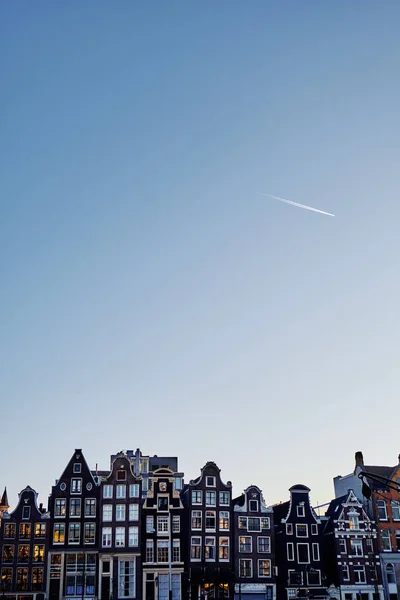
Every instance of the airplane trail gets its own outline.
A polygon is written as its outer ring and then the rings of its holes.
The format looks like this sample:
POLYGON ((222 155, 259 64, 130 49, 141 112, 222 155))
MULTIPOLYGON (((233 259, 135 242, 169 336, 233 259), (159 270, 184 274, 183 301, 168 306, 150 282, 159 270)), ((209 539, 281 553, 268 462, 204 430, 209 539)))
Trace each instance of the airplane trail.
POLYGON ((335 217, 335 215, 331 213, 306 205, 296 202, 280 197, 266 193, 262 192, 258 192, 262 195, 264 195, 277 200, 284 203, 308 210, 332 217, 335 217))

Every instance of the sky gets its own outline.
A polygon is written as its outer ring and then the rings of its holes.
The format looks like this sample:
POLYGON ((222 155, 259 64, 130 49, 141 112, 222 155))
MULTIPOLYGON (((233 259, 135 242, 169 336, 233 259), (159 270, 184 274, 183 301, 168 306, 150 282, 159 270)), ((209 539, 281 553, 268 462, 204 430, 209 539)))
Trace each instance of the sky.
POLYGON ((1 4, 0 65, 0 395, 1 491, 6 484, 12 506, 26 484, 36 489, 43 504, 76 448, 82 448, 90 467, 108 468, 110 453, 140 447, 144 453, 178 456, 187 481, 197 476, 206 461, 216 461, 224 481, 232 480, 235 495, 252 483, 262 488, 267 504, 288 500, 288 488, 298 482, 310 486, 314 505, 333 498, 332 477, 354 469, 354 452, 362 449, 366 463, 396 465, 399 452, 398 430, 400 374, 399 269, 400 50, 398 1, 240 1, 62 2, 24 0, 1 4), (284 204, 260 191, 336 214, 332 217, 284 204))

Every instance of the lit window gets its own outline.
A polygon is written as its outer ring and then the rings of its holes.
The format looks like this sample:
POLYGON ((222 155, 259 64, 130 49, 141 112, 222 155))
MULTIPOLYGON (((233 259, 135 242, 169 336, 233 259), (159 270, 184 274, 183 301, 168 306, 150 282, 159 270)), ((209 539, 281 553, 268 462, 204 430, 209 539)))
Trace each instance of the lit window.
POLYGON ((360 556, 364 555, 363 554, 362 540, 352 540, 351 538, 350 543, 350 553, 354 555, 360 556))
POLYGON ((215 560, 215 538, 213 537, 206 537, 205 540, 205 560, 215 560))
POLYGON ((239 539, 239 552, 243 553, 246 552, 252 552, 252 540, 251 536, 240 536, 239 539))
POLYGON ((29 556, 30 546, 28 545, 19 545, 18 550, 18 562, 26 562, 29 560, 29 556))
POLYGON ((268 517, 262 517, 261 520, 261 529, 263 530, 270 529, 270 518, 268 517))
POLYGON ((3 562, 13 562, 14 560, 15 550, 15 546, 13 545, 4 545, 3 548, 3 562))
POLYGON ((258 560, 258 576, 261 577, 270 577, 271 575, 271 561, 269 560, 258 560))
POLYGON ((241 529, 246 529, 247 531, 247 517, 243 517, 239 516, 238 519, 238 528, 241 529))
POLYGON ((19 591, 27 591, 28 575, 28 569, 26 568, 17 568, 17 579, 16 590, 19 591))
POLYGON ((308 528, 307 524, 296 524, 296 536, 299 537, 308 537, 308 528))
POLYGON ((352 515, 350 515, 349 518, 349 528, 358 530, 359 528, 359 520, 358 516, 352 515))
POLYGON ((53 543, 56 544, 64 544, 65 538, 65 524, 63 523, 55 523, 54 525, 53 538, 53 543))
POLYGON ((229 511, 220 511, 219 514, 219 529, 222 530, 229 530, 230 526, 229 516, 229 511))
POLYGON ((35 526, 34 537, 45 537, 46 533, 46 524, 44 523, 36 523, 35 526))
POLYGON ((68 536, 68 543, 71 543, 76 544, 80 542, 80 523, 69 523, 68 536))
POLYGON ((240 577, 245 578, 251 578, 252 576, 252 560, 250 559, 239 559, 239 569, 240 577))
POLYGON ((84 543, 87 544, 94 544, 95 542, 95 523, 85 523, 84 528, 84 543))
POLYGON ((33 562, 44 562, 45 554, 45 546, 43 545, 34 545, 33 548, 33 562))
POLYGON ((194 560, 200 560, 201 558, 201 537, 192 537, 191 540, 191 559, 194 560))
POLYGON ((304 504, 301 504, 297 505, 297 516, 300 517, 304 517, 305 515, 305 508, 304 504))
POLYGON ((12 576, 13 572, 12 568, 5 567, 7 568, 1 568, 1 575, 2 591, 4 592, 9 591, 11 590, 12 580, 12 576))
POLYGON ((224 561, 229 560, 229 537, 220 537, 219 540, 219 559, 224 561))
POLYGON ((168 563, 169 559, 169 542, 166 540, 157 540, 157 562, 162 563, 168 563))
POLYGON ((31 524, 29 523, 21 523, 19 529, 19 537, 25 539, 30 538, 31 534, 31 524))
POLYGON ((194 530, 201 530, 202 528, 202 511, 193 510, 192 512, 191 529, 194 530))
POLYGON ((36 568, 36 567, 32 569, 32 591, 42 591, 43 589, 43 582, 44 584, 43 575, 43 568, 36 568))

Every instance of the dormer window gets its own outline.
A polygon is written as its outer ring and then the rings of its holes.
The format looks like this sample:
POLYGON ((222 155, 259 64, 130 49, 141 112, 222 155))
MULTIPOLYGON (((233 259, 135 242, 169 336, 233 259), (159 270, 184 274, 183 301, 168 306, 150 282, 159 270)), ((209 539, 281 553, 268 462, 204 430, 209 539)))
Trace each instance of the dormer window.
POLYGON ((215 487, 216 485, 216 478, 213 476, 207 476, 206 479, 206 486, 209 487, 215 487))
POLYGON ((126 471, 121 469, 117 471, 117 481, 126 481, 126 471))
POLYGON ((249 511, 252 512, 258 512, 258 501, 256 500, 250 500, 249 503, 249 511))
POLYGON ((301 504, 297 505, 297 516, 300 517, 304 517, 305 515, 305 508, 304 504, 301 504))
POLYGON ((359 520, 358 516, 354 515, 350 515, 349 518, 349 528, 352 529, 359 529, 359 520))
POLYGON ((29 519, 30 517, 30 512, 31 510, 29 506, 24 506, 22 512, 22 519, 29 519))

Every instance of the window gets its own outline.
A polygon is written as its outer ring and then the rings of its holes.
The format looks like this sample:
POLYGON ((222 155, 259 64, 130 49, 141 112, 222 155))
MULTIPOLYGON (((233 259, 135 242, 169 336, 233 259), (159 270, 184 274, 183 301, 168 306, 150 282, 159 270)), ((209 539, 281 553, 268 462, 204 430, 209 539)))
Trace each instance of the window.
POLYGON ((121 504, 117 504, 116 507, 116 521, 125 521, 126 517, 126 509, 125 505, 121 504))
POLYGON ((347 548, 346 547, 346 540, 344 539, 339 539, 339 549, 340 553, 346 553, 347 548))
POLYGON ((65 524, 63 523, 56 523, 54 524, 53 537, 53 543, 56 544, 64 544, 65 538, 65 524))
POLYGON ((25 539, 26 539, 30 538, 31 534, 31 524, 29 523, 21 523, 19 529, 19 537, 25 539))
POLYGON ((192 504, 202 504, 202 491, 200 490, 192 490, 192 504))
POLYGON ((28 545, 19 545, 18 550, 18 562, 26 562, 29 560, 29 556, 30 546, 28 545))
POLYGON ((129 497, 132 498, 138 498, 139 496, 139 484, 130 484, 129 487, 129 497))
POLYGON ((80 542, 80 523, 69 523, 68 536, 68 543, 71 543, 76 544, 80 542))
POLYGON ((355 583, 357 584, 366 582, 365 575, 365 568, 361 566, 354 566, 354 575, 355 583))
POLYGON ((390 530, 386 529, 387 530, 381 530, 381 535, 382 547, 383 551, 390 551, 391 549, 391 545, 390 530))
POLYGON ((258 537, 257 540, 258 548, 258 552, 261 553, 270 553, 271 549, 270 541, 270 537, 258 537))
POLYGON ((205 540, 205 560, 215 561, 215 538, 213 537, 206 537, 205 540))
POLYGON ((169 529, 169 518, 165 516, 158 516, 157 519, 157 531, 160 533, 168 533, 169 529))
POLYGON ((158 511, 161 512, 168 512, 169 504, 169 500, 168 496, 160 496, 159 494, 158 499, 158 511))
POLYGON ((53 554, 53 552, 50 556, 50 579, 60 579, 61 573, 61 554, 53 554))
POLYGON ((393 501, 391 502, 392 514, 392 519, 395 520, 400 520, 400 506, 399 502, 395 501, 393 501))
POLYGON ((191 540, 191 559, 196 560, 200 560, 201 558, 201 537, 192 537, 191 540))
POLYGON ((256 517, 257 518, 252 517, 248 517, 248 531, 257 532, 261 531, 260 520, 260 518, 256 517))
POLYGON ((117 499, 121 499, 126 498, 126 485, 124 484, 118 484, 120 485, 116 485, 116 497, 117 499))
POLYGON ((180 540, 178 539, 174 539, 172 545, 172 562, 180 562, 180 540))
POLYGON ((17 568, 17 582, 16 587, 17 591, 26 591, 27 589, 28 575, 28 569, 26 568, 17 568))
POLYGON ((298 543, 297 546, 297 551, 298 563, 303 564, 308 563, 310 562, 309 549, 309 544, 303 543, 298 543))
POLYGON ((45 554, 45 546, 41 544, 42 545, 34 545, 33 548, 33 562, 44 562, 45 554))
POLYGON ((118 598, 134 597, 135 587, 135 562, 131 560, 121 560, 119 562, 118 585, 118 598))
POLYGON ((311 535, 318 535, 318 525, 316 524, 311 524, 311 535))
POLYGON ((229 537, 220 537, 219 540, 219 559, 222 560, 229 560, 229 537))
POLYGON ((223 492, 219 492, 219 504, 222 505, 229 505, 230 503, 230 494, 231 493, 222 491, 223 492))
POLYGON ((261 529, 263 530, 270 529, 270 518, 268 517, 262 517, 261 520, 261 529))
POLYGON ((125 528, 123 527, 116 527, 115 534, 115 546, 118 547, 124 547, 125 545, 125 528))
POLYGON ((82 479, 80 478, 72 478, 71 481, 71 492, 72 494, 76 494, 81 493, 82 489, 82 479))
POLYGON ((72 498, 70 501, 70 517, 80 517, 81 515, 81 499, 79 498, 72 498))
POLYGON ((179 533, 180 531, 180 516, 178 515, 172 517, 172 532, 175 533, 179 533))
POLYGON ((55 517, 65 517, 66 511, 66 499, 64 498, 59 498, 55 500, 54 513, 55 517))
POLYGON ((96 515, 96 499, 85 499, 85 517, 95 517, 96 515))
POLYGON ((138 545, 138 526, 130 526, 128 532, 128 546, 131 547, 137 547, 138 545))
POLYGON ((12 568, 3 568, 1 569, 1 573, 2 591, 4 592, 9 591, 11 590, 12 580, 12 576, 13 572, 12 568))
POLYGON ((396 580, 394 568, 393 564, 389 563, 386 566, 386 575, 388 584, 395 584, 396 582, 396 580))
POLYGON ((307 581, 309 585, 321 585, 321 571, 316 569, 310 569, 307 573, 307 581))
POLYGON ((258 560, 258 576, 261 577, 270 577, 271 575, 271 561, 269 560, 258 560))
POLYGON ((287 543, 287 557, 288 561, 293 561, 295 560, 294 551, 294 544, 292 543, 287 543))
POLYGON ((73 468, 73 472, 74 474, 78 474, 81 473, 81 464, 79 463, 74 463, 73 468))
POLYGON ((117 470, 117 481, 126 481, 126 471, 123 469, 119 469, 121 470, 117 470))
POLYGON ((219 529, 222 530, 229 530, 230 526, 229 520, 230 514, 229 516, 229 511, 220 511, 219 514, 219 529))
POLYGON ((30 512, 31 510, 29 506, 24 506, 22 510, 22 519, 29 519, 30 517, 30 512))
MULTIPOLYGON (((176 477, 174 481, 175 487, 175 489, 179 491, 182 490, 182 478, 180 477, 176 477)), ((179 562, 178 560, 177 562, 179 562)))
POLYGON ((112 512, 113 506, 110 504, 106 504, 104 505, 103 506, 103 521, 107 522, 108 521, 112 521, 112 512))
POLYGON ((85 523, 84 526, 84 543, 87 544, 94 544, 95 542, 95 527, 96 527, 95 523, 85 523))
POLYGON ((387 520, 386 502, 383 500, 379 500, 377 501, 378 519, 381 520, 387 520))
POLYGON ((15 549, 14 545, 4 545, 3 548, 3 562, 12 562, 14 561, 15 549))
POLYGON ((194 510, 192 512, 191 529, 194 530, 201 530, 202 528, 202 511, 194 510))
POLYGON ((258 501, 256 500, 250 500, 249 503, 249 511, 252 512, 258 512, 258 501))
POLYGON ((243 578, 251 578, 252 576, 252 560, 250 559, 239 559, 239 569, 240 577, 243 578))
POLYGON ((313 559, 314 561, 318 561, 320 560, 319 545, 318 543, 313 543, 312 546, 312 553, 313 559))
POLYGON ((240 517, 239 515, 238 521, 238 525, 239 529, 246 529, 247 531, 247 517, 240 517))
POLYGON ((304 517, 305 515, 305 508, 304 504, 301 504, 297 505, 297 516, 300 517, 304 517))
POLYGON ((206 486, 209 487, 215 487, 216 483, 216 478, 212 476, 207 476, 206 479, 206 486))
POLYGON ((154 561, 154 544, 153 540, 146 540, 146 562, 151 563, 155 562, 154 561))
POLYGON ((307 524, 296 524, 296 536, 299 537, 308 537, 308 528, 307 524))
POLYGON ((350 579, 349 571, 349 567, 347 565, 343 565, 342 568, 342 572, 343 580, 345 581, 349 581, 350 579))
POLYGON ((157 540, 157 562, 162 563, 168 563, 169 559, 169 542, 166 540, 157 540))
POLYGON ((359 528, 359 520, 358 515, 349 515, 349 528, 352 530, 358 530, 359 528))
POLYGON ((146 519, 146 533, 152 533, 155 531, 154 526, 154 517, 152 516, 147 516, 146 519))
POLYGON ((111 485, 104 485, 103 488, 103 498, 108 498, 106 499, 113 498, 113 486, 111 485))
POLYGON ((42 591, 44 582, 43 579, 43 568, 33 568, 32 571, 32 591, 42 591))
POLYGON ((15 538, 16 532, 16 525, 13 523, 9 524, 5 524, 4 527, 4 538, 15 538))
POLYGON ((350 553, 354 555, 360 556, 364 555, 363 554, 362 540, 352 540, 351 538, 350 543, 350 553))
POLYGON ((205 516, 205 527, 206 531, 210 530, 215 531, 216 527, 216 512, 214 511, 206 511, 205 516))
POLYGON ((111 547, 112 543, 112 528, 110 527, 103 527, 102 530, 102 547, 111 547))
POLYGON ((47 536, 46 535, 46 524, 44 523, 36 523, 35 525, 34 536, 39 538, 47 536))
MULTIPOLYGON (((373 543, 372 539, 367 538, 366 541, 367 553, 370 554, 374 554, 373 543)), ((397 533, 396 531, 396 535, 397 537, 397 533)))
POLYGON ((252 540, 251 536, 240 536, 239 539, 239 552, 252 552, 252 540))
POLYGON ((129 521, 137 521, 139 518, 139 505, 137 504, 130 504, 129 507, 129 521))
POLYGON ((293 525, 291 523, 287 523, 286 526, 286 534, 289 535, 293 535, 293 525))
POLYGON ((216 492, 214 491, 206 491, 206 506, 215 506, 216 504, 216 492))

